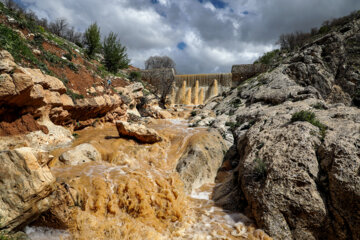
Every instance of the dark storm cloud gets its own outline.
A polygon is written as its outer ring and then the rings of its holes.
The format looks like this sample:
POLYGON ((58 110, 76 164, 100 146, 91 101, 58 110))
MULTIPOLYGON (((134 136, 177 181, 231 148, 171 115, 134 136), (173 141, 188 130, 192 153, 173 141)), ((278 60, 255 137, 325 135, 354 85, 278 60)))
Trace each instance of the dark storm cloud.
POLYGON ((51 20, 64 16, 71 24, 81 31, 85 30, 88 25, 95 21, 101 26, 102 34, 106 35, 110 30, 118 33, 123 43, 127 46, 129 55, 134 65, 143 68, 143 62, 151 55, 167 55, 175 60, 179 73, 229 72, 232 64, 249 63, 253 61, 263 53, 276 47, 275 42, 280 34, 297 31, 306 31, 315 26, 319 26, 324 20, 345 15, 356 9, 360 9, 360 0, 183 0, 179 1, 173 0, 63 0, 52 1, 46 0, 21 0, 41 17, 45 17, 51 20))

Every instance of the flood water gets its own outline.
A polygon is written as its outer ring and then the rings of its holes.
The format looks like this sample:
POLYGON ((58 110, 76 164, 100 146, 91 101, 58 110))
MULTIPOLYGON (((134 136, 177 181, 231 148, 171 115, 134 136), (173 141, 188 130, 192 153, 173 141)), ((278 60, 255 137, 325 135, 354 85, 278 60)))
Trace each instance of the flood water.
MULTIPOLYGON (((177 161, 185 150, 190 141, 194 141, 207 133, 207 128, 189 128, 185 120, 154 120, 147 125, 157 130, 164 140, 155 144, 141 144, 129 139, 119 138, 115 125, 109 125, 77 131, 79 137, 74 141, 72 147, 85 143, 90 143, 100 152, 103 161, 82 164, 77 166, 64 165, 59 162, 53 161, 51 170, 59 182, 66 182, 76 193, 74 197, 78 207, 73 206, 68 229, 64 230, 58 230, 36 227, 29 227, 25 230, 32 239, 135 239, 271 239, 262 231, 255 228, 243 214, 227 212, 215 205, 211 198, 212 192, 215 184, 206 184, 198 189, 194 189, 191 194, 186 194, 181 180, 175 169, 177 161)), ((63 152, 71 148, 61 148, 52 152, 56 159, 63 152)))

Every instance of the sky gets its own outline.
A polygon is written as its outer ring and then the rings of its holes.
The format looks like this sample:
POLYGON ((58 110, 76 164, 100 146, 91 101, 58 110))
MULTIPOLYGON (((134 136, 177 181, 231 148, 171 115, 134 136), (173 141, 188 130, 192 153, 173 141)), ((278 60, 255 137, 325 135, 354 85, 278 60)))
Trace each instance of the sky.
POLYGON ((319 27, 323 21, 336 17, 340 17, 360 8, 360 0, 15 0, 33 11, 41 18, 46 18, 51 21, 60 18, 64 18, 78 31, 83 32, 92 22, 97 22, 100 27, 102 36, 106 36, 111 31, 118 33, 122 44, 126 46, 129 57, 133 66, 144 68, 144 61, 151 56, 168 56, 175 61, 177 72, 182 74, 231 72, 231 65, 251 63, 265 53, 278 47, 276 43, 279 36, 283 33, 288 33, 298 31, 308 31, 313 27, 319 27))

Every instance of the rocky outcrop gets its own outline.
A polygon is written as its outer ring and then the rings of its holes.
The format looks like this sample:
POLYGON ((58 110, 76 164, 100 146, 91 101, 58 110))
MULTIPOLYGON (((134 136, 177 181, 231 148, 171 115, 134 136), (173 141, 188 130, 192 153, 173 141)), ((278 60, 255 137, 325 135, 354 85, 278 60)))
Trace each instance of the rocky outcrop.
POLYGON ((356 105, 357 93, 360 80, 356 67, 360 58, 357 50, 359 41, 354 41, 359 35, 360 21, 356 20, 335 32, 322 36, 299 51, 288 54, 278 67, 242 83, 238 88, 207 104, 193 119, 193 124, 201 126, 211 126, 218 129, 228 144, 233 144, 232 149, 236 149, 235 153, 231 153, 227 167, 231 169, 227 181, 217 186, 213 196, 218 205, 228 209, 244 211, 254 218, 258 226, 276 239, 360 239, 359 216, 358 211, 360 204, 359 179, 360 157, 360 110, 350 105, 356 105), (302 111, 315 113, 316 118, 294 118, 295 114, 302 111), (213 111, 217 117, 209 116, 209 111, 213 111))
POLYGON ((214 131, 210 133, 207 132, 203 134, 193 136, 190 140, 186 149, 184 153, 177 163, 176 170, 179 174, 184 183, 185 189, 189 192, 207 183, 213 183, 215 179, 217 172, 221 165, 225 155, 227 148, 225 143, 221 136, 217 131, 214 131))
POLYGON ((54 191, 53 186, 55 179, 46 164, 47 164, 49 159, 47 153, 40 151, 36 151, 30 148, 18 148, 18 149, 0 152, 0 160, 1 164, 0 175, 0 192, 1 196, 0 203, 0 229, 4 229, 11 230, 19 226, 29 223, 50 207, 51 202, 49 196, 54 191))
POLYGON ((150 144, 158 142, 162 140, 160 136, 154 129, 148 128, 141 124, 131 123, 126 122, 122 121, 116 121, 116 126, 120 136, 122 137, 126 137, 133 138, 142 143, 150 143, 150 144))
MULTIPOLYGON (((212 121, 211 125, 219 129, 225 138, 231 133, 234 138, 228 138, 227 142, 233 140, 237 150, 229 164, 235 168, 229 179, 214 191, 214 200, 226 209, 246 211, 256 220, 258 226, 266 230, 269 234, 277 239, 358 239, 359 233, 359 222, 358 215, 354 209, 359 209, 360 199, 360 193, 356 186, 360 184, 358 173, 360 166, 360 148, 359 144, 360 134, 360 110, 342 105, 330 105, 316 98, 317 94, 308 96, 308 100, 294 101, 290 98, 282 104, 273 106, 260 103, 254 103, 248 106, 241 104, 237 109, 233 109, 232 104, 237 97, 236 91, 213 110, 225 112, 212 121), (292 115, 302 110, 314 112, 319 122, 327 126, 327 130, 323 132, 316 126, 308 122, 291 122, 292 115), (227 109, 232 112, 228 117, 227 109)), ((206 123, 206 117, 199 124, 206 123)))
POLYGON ((88 162, 97 161, 101 161, 101 155, 97 149, 90 144, 86 143, 85 143, 75 147, 75 148, 65 152, 60 155, 59 160, 64 163, 68 165, 77 165, 88 162))
POLYGON ((108 94, 87 98, 73 99, 68 94, 72 94, 67 89, 63 82, 56 78, 42 73, 39 69, 35 69, 23 68, 14 63, 12 56, 6 51, 0 51, 0 135, 8 135, 21 134, 39 130, 47 131, 45 127, 35 124, 37 119, 42 118, 50 118, 51 121, 59 125, 67 125, 74 124, 76 129, 80 129, 90 125, 102 117, 104 121, 113 122, 120 120, 127 120, 127 114, 134 114, 140 116, 136 107, 141 101, 144 87, 141 83, 133 83, 123 88, 121 87, 117 88, 118 93, 112 94, 108 90, 108 94))

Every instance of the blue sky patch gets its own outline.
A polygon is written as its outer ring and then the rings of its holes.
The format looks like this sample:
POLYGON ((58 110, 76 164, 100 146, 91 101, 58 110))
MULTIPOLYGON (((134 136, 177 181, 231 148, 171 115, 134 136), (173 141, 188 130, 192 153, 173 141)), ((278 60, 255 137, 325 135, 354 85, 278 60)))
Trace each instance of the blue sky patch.
POLYGON ((184 42, 180 42, 177 44, 177 48, 180 50, 184 50, 187 46, 188 45, 184 42))
POLYGON ((197 0, 201 3, 207 2, 208 1, 212 3, 214 7, 218 9, 222 9, 226 8, 229 4, 221 0, 197 0))
POLYGON ((160 2, 157 0, 150 0, 152 4, 158 4, 160 2))
POLYGON ((243 11, 242 14, 247 15, 249 15, 249 12, 246 10, 247 11, 243 11))

